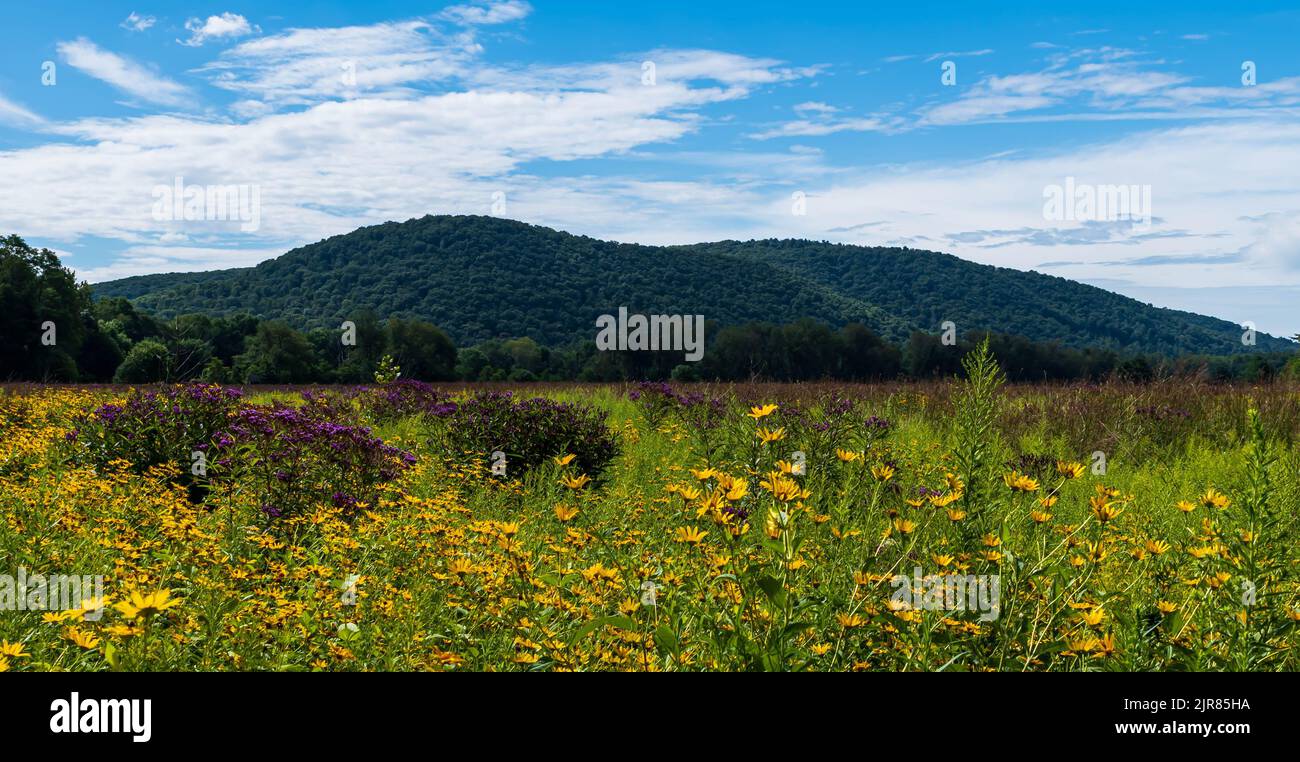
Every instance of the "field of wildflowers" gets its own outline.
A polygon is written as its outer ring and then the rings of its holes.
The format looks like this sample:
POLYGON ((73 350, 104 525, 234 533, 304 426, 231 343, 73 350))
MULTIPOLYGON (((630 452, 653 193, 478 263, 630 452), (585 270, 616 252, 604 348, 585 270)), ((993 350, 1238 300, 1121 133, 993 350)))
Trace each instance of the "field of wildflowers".
POLYGON ((1297 510, 1300 505, 1300 393, 1283 385, 1249 388, 1177 385, 1006 387, 990 357, 968 357, 967 380, 931 384, 439 387, 404 381, 358 388, 10 387, 0 395, 0 671, 83 670, 1055 670, 1295 670, 1300 611, 1297 510), (19 568, 24 575, 102 576, 103 595, 73 602, 16 587, 19 568))

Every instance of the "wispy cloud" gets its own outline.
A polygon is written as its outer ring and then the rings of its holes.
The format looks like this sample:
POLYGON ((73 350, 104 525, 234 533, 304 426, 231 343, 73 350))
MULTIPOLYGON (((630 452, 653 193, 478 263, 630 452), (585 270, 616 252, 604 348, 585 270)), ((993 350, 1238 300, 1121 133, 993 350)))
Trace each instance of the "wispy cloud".
MULTIPOLYGON (((1108 47, 1051 53, 1044 67, 1019 73, 986 76, 960 91, 956 98, 937 99, 906 112, 883 109, 866 117, 845 117, 834 104, 820 104, 821 111, 795 109, 799 119, 758 130, 749 135, 756 139, 827 135, 847 131, 897 133, 920 128, 997 122, 1126 120, 1135 121, 1233 118, 1238 119, 1285 115, 1300 105, 1300 77, 1280 78, 1249 87, 1197 85, 1191 77, 1162 69, 1159 62, 1143 61, 1135 51, 1108 47)), ((958 53, 940 53, 926 58, 951 57, 958 53)), ((964 55, 979 55, 989 51, 970 51, 964 55)))
POLYGON ((938 60, 965 57, 975 57, 989 55, 996 51, 992 49, 978 49, 967 51, 950 51, 925 54, 904 54, 888 56, 881 60, 887 63, 894 63, 921 58, 926 62, 932 62, 938 60))
POLYGON ((142 32, 154 26, 156 22, 156 17, 145 15, 143 16, 133 11, 121 22, 120 26, 129 31, 142 32))
POLYGON ((301 28, 244 42, 224 51, 218 59, 200 68, 198 72, 208 75, 213 85, 254 99, 278 105, 307 103, 329 98, 397 92, 416 82, 428 86, 466 73, 481 50, 470 36, 443 34, 426 21, 414 20, 337 28, 301 28))
POLYGON ((948 59, 966 57, 976 57, 989 55, 995 52, 993 49, 980 49, 969 51, 953 51, 934 53, 925 58, 925 62, 931 62, 942 59, 948 59))
POLYGON ((178 107, 186 105, 192 97, 188 89, 179 83, 155 72, 145 66, 113 52, 102 49, 90 40, 83 37, 75 40, 57 43, 56 49, 67 64, 94 78, 101 80, 138 100, 166 106, 178 107))
POLYGON ((504 0, 497 2, 479 2, 468 4, 453 5, 445 9, 439 14, 441 18, 466 26, 492 25, 516 21, 527 17, 532 11, 531 5, 523 0, 504 0))
POLYGON ((32 127, 41 124, 44 120, 36 114, 19 104, 8 99, 0 93, 0 122, 21 127, 32 127))

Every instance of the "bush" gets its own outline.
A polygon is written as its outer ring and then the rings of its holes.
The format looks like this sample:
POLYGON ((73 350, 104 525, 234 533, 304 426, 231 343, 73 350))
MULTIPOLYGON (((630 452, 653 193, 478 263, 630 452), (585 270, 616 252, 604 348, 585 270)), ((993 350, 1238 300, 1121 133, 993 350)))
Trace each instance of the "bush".
POLYGON ((261 496, 260 509, 270 520, 302 513, 319 503, 331 503, 349 515, 377 503, 380 485, 393 480, 416 460, 412 454, 386 444, 366 427, 329 420, 321 415, 332 408, 318 398, 309 398, 302 408, 279 406, 248 406, 233 414, 227 431, 218 436, 214 465, 217 473, 251 483, 261 496))
POLYGON ((619 452, 617 438, 605 425, 605 414, 593 407, 541 398, 515 400, 511 392, 483 392, 463 400, 456 405, 437 414, 445 423, 443 434, 446 446, 455 453, 472 452, 489 462, 493 451, 505 452, 510 475, 519 476, 543 464, 550 458, 567 454, 575 455, 574 463, 581 473, 597 478, 619 452))
POLYGON ((443 414, 451 412, 455 406, 449 395, 437 391, 430 384, 414 380, 400 379, 392 382, 373 387, 362 387, 357 390, 356 397, 364 413, 373 421, 379 423, 391 421, 406 417, 443 414))
POLYGON ((641 381, 627 393, 628 399, 637 403, 651 428, 656 428, 667 419, 679 404, 679 399, 671 385, 663 382, 641 381))
POLYGON ((132 347, 117 370, 113 379, 115 383, 147 383, 163 381, 167 378, 171 359, 170 353, 165 345, 153 339, 145 339, 132 347))
POLYGON ((132 390, 124 404, 106 404, 74 421, 74 428, 65 436, 76 459, 102 466, 114 460, 127 460, 138 473, 163 464, 172 464, 181 469, 177 481, 189 487, 192 499, 201 499, 204 494, 205 468, 193 473, 193 452, 204 452, 206 458, 237 407, 241 392, 211 384, 174 385, 161 390, 132 390))

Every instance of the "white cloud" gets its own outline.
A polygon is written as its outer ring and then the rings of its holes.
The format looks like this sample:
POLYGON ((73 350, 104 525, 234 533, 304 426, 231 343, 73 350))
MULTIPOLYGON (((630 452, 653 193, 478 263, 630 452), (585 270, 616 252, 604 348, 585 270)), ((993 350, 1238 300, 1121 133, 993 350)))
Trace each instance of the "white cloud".
POLYGON ((40 125, 44 120, 32 111, 8 99, 0 93, 0 123, 9 124, 21 127, 32 127, 40 125))
POLYGON ((521 0, 503 0, 498 2, 481 2, 449 6, 441 12, 440 17, 465 26, 490 25, 505 23, 522 19, 529 15, 532 10, 530 4, 521 0))
MULTIPOLYGON (((444 36, 426 22, 416 20, 353 27, 291 29, 285 32, 244 42, 222 52, 218 59, 198 69, 216 86, 271 104, 304 104, 324 99, 377 93, 402 94, 408 86, 429 86, 466 72, 481 49, 466 35, 444 36)), ((245 103, 244 114, 257 113, 245 103)))
POLYGON ((988 55, 996 52, 992 49, 979 49, 981 50, 963 51, 955 51, 936 53, 930 55, 924 60, 927 62, 932 62, 937 60, 964 57, 975 57, 988 55))
POLYGON ((814 114, 831 114, 839 111, 839 109, 823 102, 805 102, 795 105, 793 108, 795 112, 801 115, 814 114))
POLYGON ((156 22, 156 18, 152 16, 142 16, 133 11, 128 16, 119 26, 129 31, 142 32, 154 26, 156 22))
POLYGON ((201 46, 209 40, 216 39, 241 37, 260 32, 260 28, 252 25, 241 15, 229 12, 225 12, 219 15, 210 16, 205 20, 197 18, 191 18, 186 22, 185 27, 191 34, 190 38, 184 41, 176 40, 181 44, 194 47, 201 46))
POLYGON ((192 272, 223 268, 251 266, 285 252, 279 249, 263 249, 142 245, 127 248, 111 265, 77 270, 78 278, 94 282, 162 272, 192 272))
MULTIPOLYGON (((776 61, 702 51, 654 51, 660 73, 658 85, 641 85, 640 55, 623 62, 505 70, 474 63, 457 69, 474 87, 431 93, 404 90, 315 102, 295 111, 273 111, 260 99, 240 103, 241 121, 182 115, 80 120, 46 128, 67 141, 0 153, 0 175, 12 179, 0 189, 0 227, 40 238, 70 241, 88 235, 121 241, 135 247, 182 243, 218 250, 237 242, 254 251, 280 251, 365 224, 438 212, 487 213, 495 190, 508 192, 512 209, 543 215, 554 224, 593 224, 618 214, 626 193, 652 185, 607 183, 583 176, 539 178, 519 173, 524 164, 624 156, 641 147, 673 141, 701 128, 701 107, 743 97, 756 86, 801 76, 776 61), (171 184, 178 175, 188 184, 258 185, 261 203, 260 230, 245 233, 228 223, 154 221, 152 188, 171 184)), ((342 44, 339 37, 304 38, 293 34, 239 45, 231 60, 293 63, 298 51, 315 43, 342 44)), ((149 254, 93 271, 95 277, 177 267, 160 249, 135 249, 149 254)), ((736 188, 719 187, 696 193, 697 198, 736 198, 736 188)), ((254 78, 258 95, 276 91, 254 78)), ((696 187, 657 185, 658 192, 696 187)), ((809 162, 796 156, 781 166, 809 162)), ((206 269, 230 265, 209 260, 206 269)), ((372 50, 392 51, 377 42, 372 50)))
MULTIPOLYGON (((1156 69, 1153 64, 1141 62, 1133 51, 1103 47, 1054 54, 1043 69, 1021 73, 986 76, 963 89, 957 98, 932 101, 908 113, 877 113, 865 118, 833 118, 824 113, 799 112, 800 119, 751 133, 754 139, 825 135, 847 131, 872 132, 898 132, 923 127, 1019 121, 1070 121, 1249 118, 1285 115, 1300 105, 1300 77, 1281 78, 1250 87, 1196 85, 1186 76, 1156 69)), ((992 51, 972 51, 965 55, 977 55, 992 51)))
POLYGON ((802 119, 780 124, 772 128, 752 133, 748 137, 760 140, 785 137, 822 136, 848 131, 857 132, 886 132, 897 131, 899 123, 874 117, 862 118, 826 118, 818 120, 802 119))
POLYGON ((69 42, 61 42, 55 47, 66 63, 90 76, 105 82, 137 99, 167 106, 181 106, 190 101, 191 94, 184 86, 152 71, 147 67, 115 53, 102 49, 85 37, 69 42))

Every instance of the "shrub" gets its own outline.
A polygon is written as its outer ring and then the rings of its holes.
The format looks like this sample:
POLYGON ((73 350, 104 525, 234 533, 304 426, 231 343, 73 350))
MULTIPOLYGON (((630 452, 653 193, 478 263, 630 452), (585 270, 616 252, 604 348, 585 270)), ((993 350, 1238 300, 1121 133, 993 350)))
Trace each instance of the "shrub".
POLYGON ((66 436, 80 459, 100 465, 119 459, 128 460, 137 471, 166 463, 188 464, 193 450, 207 450, 217 432, 223 430, 242 393, 235 389, 226 389, 214 384, 177 385, 160 390, 133 389, 123 404, 105 404, 74 421, 74 428, 66 436))
POLYGON ((380 485, 394 479, 416 460, 412 454, 386 444, 366 427, 332 421, 318 415, 328 406, 308 404, 300 408, 280 406, 248 406, 232 415, 228 429, 217 437, 214 466, 217 474, 250 483, 260 492, 260 509, 270 520, 301 513, 318 503, 328 502, 350 514, 377 502, 380 485))
POLYGON ((159 391, 133 389, 123 404, 105 404, 76 420, 66 439, 73 450, 73 458, 103 466, 114 460, 125 460, 139 473, 158 465, 171 464, 179 468, 175 481, 188 487, 191 499, 200 501, 206 493, 206 468, 200 468, 195 474, 193 452, 209 453, 218 433, 225 429, 243 393, 212 384, 173 385, 159 391))
POLYGON ((446 446, 454 452, 473 452, 487 461, 495 450, 505 452, 511 475, 521 475, 541 465, 550 458, 567 454, 575 455, 574 463, 581 472, 596 479, 617 454, 619 449, 617 439, 604 423, 605 415, 596 408, 542 398, 515 400, 511 392, 483 392, 462 400, 459 404, 436 413, 444 422, 443 435, 446 446))
POLYGON ((370 420, 379 423, 393 421, 404 417, 447 414, 455 408, 449 395, 437 391, 430 384, 414 380, 401 379, 378 386, 358 388, 356 397, 362 409, 370 420))
POLYGON ((680 401, 670 384, 662 382, 642 381, 627 393, 628 398, 637 403, 651 428, 657 428, 676 408, 680 401))

